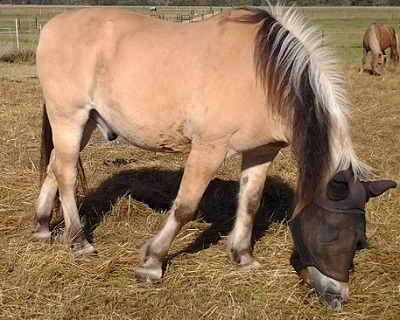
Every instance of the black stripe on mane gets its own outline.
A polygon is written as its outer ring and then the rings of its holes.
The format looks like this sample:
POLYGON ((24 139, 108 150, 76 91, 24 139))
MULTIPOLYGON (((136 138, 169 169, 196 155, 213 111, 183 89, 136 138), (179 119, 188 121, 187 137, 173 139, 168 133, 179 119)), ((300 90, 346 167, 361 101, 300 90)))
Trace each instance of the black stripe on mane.
POLYGON ((311 59, 307 48, 272 16, 266 11, 253 8, 241 8, 247 12, 234 21, 253 24, 261 23, 255 41, 255 66, 258 79, 264 85, 267 95, 268 107, 284 119, 288 119, 293 122, 291 146, 297 161, 299 170, 298 181, 298 195, 303 203, 318 202, 324 189, 331 162, 330 149, 330 142, 331 124, 329 114, 319 104, 320 99, 316 99, 318 93, 313 88, 311 76, 311 59), (295 47, 302 52, 301 62, 293 53, 298 51, 292 51, 295 47), (301 75, 296 74, 294 79, 293 75, 297 70, 301 70, 301 75), (296 82, 295 78, 302 80, 296 82), (300 69, 298 63, 302 64, 300 69))

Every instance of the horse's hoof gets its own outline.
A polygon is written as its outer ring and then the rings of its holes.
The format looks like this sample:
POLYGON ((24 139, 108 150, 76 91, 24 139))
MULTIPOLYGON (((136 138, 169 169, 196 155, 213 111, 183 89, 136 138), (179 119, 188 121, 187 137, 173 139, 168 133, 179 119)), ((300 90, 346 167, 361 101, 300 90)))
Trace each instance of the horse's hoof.
POLYGON ((82 246, 79 244, 74 244, 72 245, 72 249, 76 255, 91 258, 98 258, 98 253, 94 247, 94 246, 89 243, 86 243, 86 244, 82 246))
POLYGON ((160 282, 161 280, 162 274, 162 270, 158 268, 153 268, 142 266, 140 266, 135 269, 135 277, 137 282, 142 285, 148 286, 152 286, 160 282))
POLYGON ((50 244, 52 239, 52 235, 51 231, 45 232, 41 231, 43 232, 32 232, 30 240, 34 242, 50 244))
POLYGON ((243 271, 257 270, 261 270, 262 268, 262 266, 257 260, 253 259, 252 260, 247 262, 244 264, 242 264, 238 265, 238 270, 243 271))

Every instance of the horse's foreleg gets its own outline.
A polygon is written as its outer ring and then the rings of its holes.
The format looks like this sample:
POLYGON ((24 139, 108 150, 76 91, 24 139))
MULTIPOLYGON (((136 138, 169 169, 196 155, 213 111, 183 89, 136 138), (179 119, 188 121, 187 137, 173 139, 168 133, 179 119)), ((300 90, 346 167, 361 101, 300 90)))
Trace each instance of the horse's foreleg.
POLYGON ((199 148, 193 147, 189 155, 185 168, 183 176, 177 196, 170 211, 164 226, 159 233, 142 247, 142 264, 135 269, 135 275, 137 280, 141 282, 152 283, 159 280, 162 276, 162 265, 171 244, 178 233, 185 224, 193 218, 196 212, 202 196, 211 179, 222 163, 225 158, 226 151, 217 146, 203 145, 199 148))
POLYGON ((366 63, 367 55, 368 51, 364 48, 363 49, 363 53, 361 66, 360 71, 359 73, 362 74, 364 73, 365 63, 366 63))
POLYGON ((386 51, 382 51, 381 56, 379 58, 380 64, 380 68, 381 72, 384 70, 386 70, 386 61, 387 56, 385 52, 386 51))
POLYGON ((253 226, 255 217, 260 205, 261 198, 268 170, 277 153, 276 152, 266 155, 244 154, 242 161, 242 171, 240 181, 240 189, 235 224, 233 229, 229 237, 227 250, 231 261, 239 266, 240 269, 244 270, 261 268, 261 264, 253 258, 251 239, 253 226))

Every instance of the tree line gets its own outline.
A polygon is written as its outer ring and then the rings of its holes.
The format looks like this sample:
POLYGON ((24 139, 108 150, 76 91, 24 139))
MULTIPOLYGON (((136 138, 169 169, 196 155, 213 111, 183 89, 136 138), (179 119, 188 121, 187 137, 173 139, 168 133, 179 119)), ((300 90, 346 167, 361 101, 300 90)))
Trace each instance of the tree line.
MULTIPOLYGON (((225 7, 246 5, 263 6, 267 5, 267 0, 0 0, 0 3, 5 4, 26 4, 49 5, 88 5, 123 6, 227 6, 225 7)), ((298 6, 400 6, 400 0, 299 0, 297 1, 286 1, 287 6, 288 5, 296 4, 298 6)), ((273 3, 277 1, 270 1, 273 3)))

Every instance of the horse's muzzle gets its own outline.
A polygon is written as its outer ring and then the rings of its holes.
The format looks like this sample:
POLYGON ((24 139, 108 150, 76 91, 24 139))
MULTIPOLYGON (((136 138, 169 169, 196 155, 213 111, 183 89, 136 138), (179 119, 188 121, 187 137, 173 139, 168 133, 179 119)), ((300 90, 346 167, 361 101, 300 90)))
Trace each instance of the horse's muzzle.
POLYGON ((342 308, 345 301, 347 300, 349 291, 347 282, 341 282, 328 277, 320 272, 317 268, 313 267, 307 267, 298 274, 303 281, 303 285, 305 289, 315 289, 319 297, 320 301, 330 309, 336 311, 340 311, 342 308))

